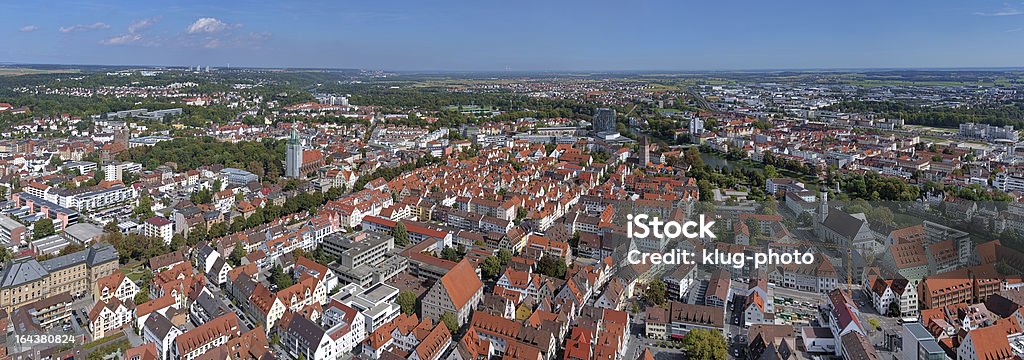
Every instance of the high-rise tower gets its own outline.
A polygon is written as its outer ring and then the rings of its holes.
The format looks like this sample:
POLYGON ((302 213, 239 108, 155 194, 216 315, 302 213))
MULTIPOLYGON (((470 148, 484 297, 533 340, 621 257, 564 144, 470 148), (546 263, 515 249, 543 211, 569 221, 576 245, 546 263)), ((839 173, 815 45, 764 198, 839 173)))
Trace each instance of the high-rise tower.
POLYGON ((616 114, 615 110, 608 108, 596 108, 593 120, 594 133, 609 132, 616 132, 616 114))
POLYGON ((295 178, 299 178, 302 176, 301 169, 303 158, 303 152, 302 143, 299 137, 298 130, 298 123, 293 125, 293 126, 291 135, 286 146, 285 173, 285 177, 295 178))
POLYGON ((647 136, 643 136, 640 143, 641 151, 640 165, 646 167, 651 161, 650 150, 650 146, 647 136))

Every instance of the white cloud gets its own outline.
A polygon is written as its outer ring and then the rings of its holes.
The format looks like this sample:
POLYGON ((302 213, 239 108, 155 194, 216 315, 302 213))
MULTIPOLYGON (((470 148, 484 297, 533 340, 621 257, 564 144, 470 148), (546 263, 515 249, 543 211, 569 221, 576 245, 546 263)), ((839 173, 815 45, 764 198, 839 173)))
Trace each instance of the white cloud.
POLYGON ((35 25, 26 25, 28 26, 24 26, 19 29, 20 32, 33 32, 39 29, 39 27, 35 25))
POLYGON ((200 18, 190 25, 187 30, 188 34, 209 33, 217 33, 231 28, 236 27, 215 18, 200 18))
POLYGON ((142 36, 138 34, 126 34, 117 36, 107 39, 101 40, 100 43, 104 45, 123 45, 133 43, 138 41, 142 39, 142 36))
POLYGON ((1002 16, 1011 16, 1024 15, 1024 10, 1011 6, 1005 3, 1003 9, 993 12, 975 12, 974 15, 985 16, 991 16, 995 17, 1002 16))
POLYGON ((221 47, 222 45, 221 41, 218 39, 209 39, 203 43, 202 47, 208 49, 213 49, 221 47))
POLYGON ((149 19, 144 19, 136 21, 130 24, 128 28, 128 33, 136 33, 152 26, 159 21, 159 18, 147 18, 149 19))
POLYGON ((102 22, 98 22, 93 24, 78 24, 68 27, 60 27, 59 31, 63 33, 68 33, 85 31, 96 30, 109 29, 110 25, 102 22))

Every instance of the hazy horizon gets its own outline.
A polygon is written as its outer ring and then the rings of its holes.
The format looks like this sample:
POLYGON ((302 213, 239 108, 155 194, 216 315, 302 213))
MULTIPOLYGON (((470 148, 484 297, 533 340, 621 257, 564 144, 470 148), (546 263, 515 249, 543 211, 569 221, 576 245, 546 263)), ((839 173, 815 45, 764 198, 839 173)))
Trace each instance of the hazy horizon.
POLYGON ((0 62, 27 64, 132 65, 278 68, 382 69, 393 71, 497 72, 610 71, 746 71, 771 70, 993 68, 1024 67, 1024 2, 964 1, 823 3, 808 1, 773 3, 745 1, 726 4, 643 1, 626 4, 604 1, 523 2, 466 4, 452 1, 420 2, 403 0, 343 4, 326 1, 301 1, 268 3, 183 1, 169 6, 132 2, 78 2, 20 3, 7 5, 0 30, 7 44, 0 51, 0 62))

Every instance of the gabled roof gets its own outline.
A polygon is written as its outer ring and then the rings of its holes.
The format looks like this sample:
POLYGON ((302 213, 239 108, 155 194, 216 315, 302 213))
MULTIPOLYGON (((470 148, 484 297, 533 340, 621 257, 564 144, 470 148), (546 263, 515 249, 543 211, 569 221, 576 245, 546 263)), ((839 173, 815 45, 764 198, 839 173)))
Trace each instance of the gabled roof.
POLYGON ((847 239, 853 239, 857 234, 865 221, 837 209, 833 209, 828 212, 828 217, 824 220, 823 225, 827 228, 831 229, 841 236, 847 239))
POLYGON ((655 359, 649 348, 645 348, 643 352, 638 356, 637 360, 655 360, 655 359))
POLYGON ((928 265, 928 260, 926 255, 924 246, 918 242, 913 242, 909 243, 901 243, 891 245, 889 251, 895 265, 899 269, 905 269, 928 265))
POLYGON ((239 319, 235 313, 231 312, 216 318, 215 318, 193 329, 178 336, 174 341, 177 348, 178 354, 188 354, 208 343, 223 336, 233 338, 240 335, 239 319))
POLYGON ((1014 320, 1008 319, 1002 319, 994 325, 973 330, 968 333, 973 343, 973 349, 976 355, 975 359, 982 360, 1002 360, 1014 358, 1015 354, 1007 339, 1009 335, 1022 332, 1014 320))
POLYGON ((846 354, 843 359, 852 360, 880 360, 880 358, 866 338, 861 333, 854 331, 852 331, 841 337, 842 348, 846 354))
POLYGON ((124 359, 152 360, 160 360, 159 353, 154 343, 147 343, 137 347, 129 349, 125 351, 124 359))
POLYGON ((88 314, 90 322, 95 322, 102 313, 104 309, 106 309, 112 312, 116 312, 122 307, 129 310, 135 305, 131 303, 123 303, 115 297, 111 297, 109 301, 105 302, 99 301, 95 304, 93 308, 88 314))
POLYGON ((443 322, 439 322, 420 342, 415 349, 419 359, 432 359, 445 349, 451 340, 451 334, 447 327, 443 322))
POLYGON ((291 321, 285 322, 283 319, 281 326, 286 327, 285 332, 301 338, 310 346, 318 346, 326 334, 326 331, 316 323, 302 316, 296 316, 299 314, 293 314, 291 317, 291 321))
POLYGON ((474 268, 468 260, 464 259, 453 268, 446 273, 439 281, 448 295, 455 307, 459 309, 466 305, 475 294, 482 289, 483 285, 474 268))
POLYGON ((115 270, 114 272, 97 280, 97 288, 101 291, 105 288, 109 289, 112 292, 120 286, 125 278, 125 274, 119 270, 115 270))
POLYGON ((157 310, 166 308, 172 306, 176 304, 175 298, 169 294, 167 294, 162 297, 152 300, 146 302, 138 305, 136 309, 136 317, 141 317, 149 314, 157 310))
POLYGON ((150 316, 148 316, 143 328, 149 329, 154 335, 163 340, 174 326, 168 318, 158 313, 155 313, 150 316))

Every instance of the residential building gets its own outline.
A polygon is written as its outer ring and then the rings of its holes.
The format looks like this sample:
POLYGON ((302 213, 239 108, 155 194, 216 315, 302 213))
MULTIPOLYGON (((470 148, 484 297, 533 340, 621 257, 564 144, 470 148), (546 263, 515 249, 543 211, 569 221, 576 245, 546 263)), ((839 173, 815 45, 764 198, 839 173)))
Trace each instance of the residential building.
POLYGON ((668 316, 669 327, 667 331, 667 337, 674 339, 681 339, 690 331, 696 329, 703 329, 723 332, 725 327, 725 315, 722 309, 718 307, 670 302, 668 316))
POLYGON ((122 272, 116 269, 112 274, 99 278, 96 282, 92 284, 92 292, 94 301, 99 302, 107 302, 113 297, 118 299, 123 302, 133 301, 140 290, 139 286, 122 272))
POLYGON ((173 342, 173 358, 177 360, 192 360, 197 358, 208 351, 227 343, 231 339, 237 337, 241 334, 238 317, 235 313, 228 313, 226 314, 200 325, 193 329, 183 333, 175 338, 173 342))
POLYGON ((154 344, 161 360, 167 360, 172 359, 173 345, 174 340, 184 332, 173 324, 168 318, 161 314, 156 313, 148 316, 143 328, 142 333, 143 340, 148 343, 154 344))
POLYGON ((343 354, 352 353, 369 334, 368 327, 365 322, 369 318, 360 313, 357 309, 347 306, 338 300, 332 299, 327 307, 325 307, 322 319, 322 325, 326 329, 328 335, 334 343, 334 347, 338 354, 343 354))
POLYGON ((170 246, 174 233, 173 226, 173 222, 165 218, 154 216, 144 221, 143 226, 143 230, 142 232, 144 236, 153 237, 160 239, 166 244, 170 246))
POLYGON ((97 302, 88 314, 89 322, 89 326, 93 339, 99 339, 112 334, 116 330, 130 326, 134 320, 135 306, 132 301, 127 302, 123 302, 115 297, 106 302, 97 302))
POLYGON ((288 311, 282 318, 276 331, 281 339, 281 348, 293 358, 300 359, 336 359, 339 354, 331 337, 319 324, 294 312, 288 311))

